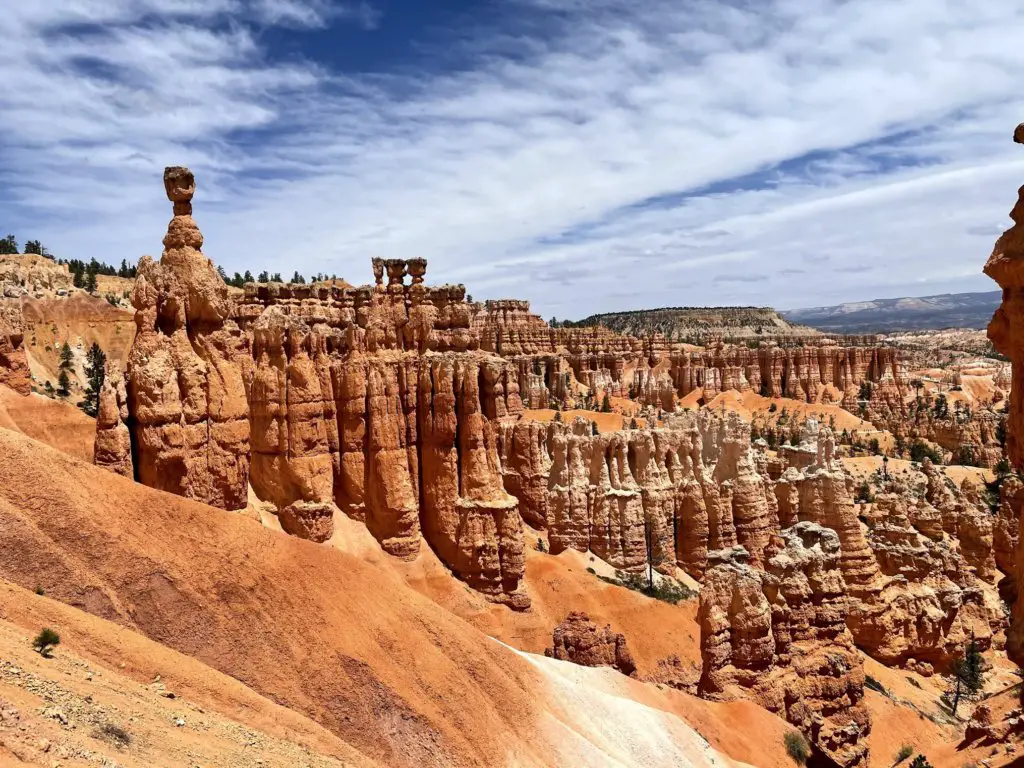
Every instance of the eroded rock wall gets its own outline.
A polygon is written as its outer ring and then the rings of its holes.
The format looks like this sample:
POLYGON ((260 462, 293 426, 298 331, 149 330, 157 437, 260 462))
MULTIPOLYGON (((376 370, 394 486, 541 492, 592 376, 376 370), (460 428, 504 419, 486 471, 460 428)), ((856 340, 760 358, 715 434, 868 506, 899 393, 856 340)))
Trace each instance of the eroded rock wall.
POLYGON ((867 766, 870 715, 864 701, 864 669, 847 626, 847 601, 840 561, 840 538, 834 531, 811 522, 801 522, 771 537, 763 569, 752 566, 743 547, 713 551, 701 595, 698 616, 701 629, 702 675, 697 689, 702 696, 718 699, 749 698, 798 727, 819 750, 839 766, 867 766))
POLYGON ((343 512, 364 523, 386 552, 405 559, 416 558, 424 538, 454 574, 491 599, 524 609, 530 601, 519 585, 524 567, 522 528, 518 500, 504 488, 497 442, 497 422, 523 411, 515 365, 480 349, 463 286, 424 286, 425 260, 373 260, 375 285, 359 287, 264 284, 247 286, 241 302, 232 301, 211 262, 201 253, 202 237, 190 214, 195 181, 188 169, 168 168, 164 186, 175 207, 159 264, 143 257, 132 296, 138 330, 128 361, 125 389, 112 379, 104 389, 97 429, 97 462, 143 483, 227 509, 245 508, 249 483, 261 501, 274 507, 286 532, 322 543, 333 535, 335 514, 343 512))
MULTIPOLYGON (((1011 360, 1011 388, 1007 411, 1007 430, 1006 451, 1011 462, 1018 471, 1024 470, 1024 185, 1010 214, 1014 225, 998 239, 983 271, 1000 285, 1003 292, 1002 301, 988 328, 988 336, 997 350, 1011 360)), ((1020 664, 1024 664, 1024 587, 1021 582, 1024 577, 1024 554, 1018 541, 1016 561, 1016 600, 1012 612, 1012 623, 1007 635, 1007 653, 1020 664)), ((1014 134, 1014 141, 1024 144, 1024 124, 1020 124, 1014 134)))
POLYGON ((24 326, 20 300, 0 298, 0 385, 6 386, 23 395, 28 395, 31 391, 31 382, 26 353, 23 345, 24 339, 24 326))
POLYGON ((865 345, 841 346, 828 339, 815 339, 812 344, 800 346, 780 346, 768 342, 757 348, 713 344, 702 350, 681 350, 672 354, 669 372, 681 397, 700 389, 707 400, 725 390, 752 391, 770 397, 785 397, 817 403, 856 401, 861 383, 875 382, 884 390, 893 390, 900 398, 907 384, 898 349, 878 345, 871 339, 865 339, 865 345))
POLYGON ((246 507, 249 469, 249 432, 248 409, 241 369, 234 360, 248 342, 231 319, 233 304, 211 261, 200 251, 204 239, 191 215, 195 184, 191 172, 183 168, 168 168, 164 175, 165 190, 175 209, 164 239, 164 251, 159 263, 145 256, 139 261, 138 276, 132 295, 137 331, 127 362, 127 394, 136 478, 144 484, 226 509, 240 509, 246 507))
POLYGON ((778 530, 778 503, 770 480, 759 469, 755 451, 750 446, 750 426, 733 413, 725 418, 707 412, 667 415, 661 427, 594 434, 587 420, 543 425, 525 420, 502 426, 500 442, 506 489, 518 496, 525 518, 537 527, 547 527, 552 553, 573 549, 594 552, 619 569, 640 570, 647 564, 648 539, 655 567, 669 574, 677 565, 698 579, 703 575, 708 550, 731 546, 739 541, 750 548, 759 563, 771 533, 778 530))

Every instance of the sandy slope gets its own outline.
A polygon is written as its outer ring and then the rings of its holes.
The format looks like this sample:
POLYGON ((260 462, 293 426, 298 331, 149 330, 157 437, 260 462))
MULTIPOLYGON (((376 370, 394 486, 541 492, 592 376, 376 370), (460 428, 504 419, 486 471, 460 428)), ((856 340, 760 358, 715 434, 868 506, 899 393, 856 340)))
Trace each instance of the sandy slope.
POLYGON ((4 386, 0 386, 0 427, 21 433, 70 455, 88 462, 92 461, 95 436, 95 421, 73 405, 36 394, 23 396, 4 386))
POLYGON ((49 767, 59 759, 62 765, 94 765, 103 756, 122 766, 250 766, 257 756, 269 767, 371 765, 364 758, 317 724, 262 697, 235 680, 131 631, 5 582, 0 583, 0 700, 18 710, 17 726, 0 718, 0 740, 8 751, 0 750, 0 765, 10 765, 4 759, 49 767), (48 660, 31 650, 31 639, 43 626, 58 627, 63 641, 48 660), (105 723, 125 729, 131 742, 123 746, 100 730, 105 723), (174 698, 163 697, 152 683, 157 677, 174 698), (59 710, 69 722, 62 724, 48 709, 59 710))
MULTIPOLYGON (((85 383, 84 367, 86 350, 96 341, 105 352, 108 360, 108 370, 122 369, 135 335, 134 315, 132 311, 112 306, 104 299, 81 292, 76 292, 69 296, 38 299, 25 298, 23 302, 25 329, 24 345, 32 375, 38 382, 49 381, 56 386, 60 360, 59 355, 61 345, 67 341, 75 353, 73 382, 81 385, 85 383)), ((76 399, 80 393, 76 387, 74 393, 76 399)))
MULTIPOLYGON (((748 420, 755 414, 768 414, 772 405, 776 406, 776 410, 773 414, 773 420, 778 418, 784 408, 795 418, 815 418, 824 423, 830 423, 830 419, 834 419, 836 430, 856 430, 860 433, 876 432, 872 424, 834 404, 807 403, 801 400, 786 398, 768 398, 751 391, 741 393, 734 390, 729 390, 719 394, 705 405, 709 408, 737 411, 748 420)), ((696 393, 691 393, 683 402, 690 407, 696 408, 695 400, 692 404, 685 402, 696 393)))
MULTIPOLYGON (((0 576, 27 588, 41 585, 51 597, 124 625, 246 684, 251 690, 320 724, 364 757, 389 765, 558 765, 556 736, 568 729, 581 734, 592 754, 604 754, 626 766, 653 763, 621 761, 632 752, 619 736, 606 734, 596 743, 593 729, 559 696, 548 696, 548 674, 410 589, 390 569, 374 567, 357 556, 269 531, 254 521, 136 485, 8 431, 0 431, 0 576)), ((668 738, 676 743, 687 727, 673 714, 668 738)), ((172 690, 185 684, 176 665, 163 676, 172 690)), ((666 722, 660 717, 644 716, 646 724, 666 722)), ((688 757, 699 766, 707 751, 688 757)))

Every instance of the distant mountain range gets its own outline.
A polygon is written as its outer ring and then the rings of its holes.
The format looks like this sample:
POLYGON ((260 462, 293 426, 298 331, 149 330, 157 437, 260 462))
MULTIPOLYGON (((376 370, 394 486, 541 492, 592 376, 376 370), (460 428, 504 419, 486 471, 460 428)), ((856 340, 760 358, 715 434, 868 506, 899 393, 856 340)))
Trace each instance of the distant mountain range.
POLYGON ((854 334, 871 333, 884 333, 905 330, 925 330, 951 328, 986 328, 1001 300, 1001 291, 974 293, 946 294, 922 297, 910 297, 846 303, 834 306, 790 310, 779 313, 788 321, 810 326, 823 331, 854 334))

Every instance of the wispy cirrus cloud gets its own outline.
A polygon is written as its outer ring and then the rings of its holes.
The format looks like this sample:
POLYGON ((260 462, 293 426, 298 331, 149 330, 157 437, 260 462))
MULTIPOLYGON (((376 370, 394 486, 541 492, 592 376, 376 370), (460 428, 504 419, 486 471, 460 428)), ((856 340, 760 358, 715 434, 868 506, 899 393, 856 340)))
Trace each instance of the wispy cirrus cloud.
POLYGON ((375 68, 341 66, 327 51, 282 55, 265 30, 297 36, 352 25, 385 36, 389 22, 369 5, 311 0, 74 0, 60 4, 20 4, 0 21, 8 52, 0 62, 0 107, 8 128, 0 138, 0 199, 5 221, 59 253, 120 259, 158 250, 169 210, 158 177, 164 164, 188 163, 198 174, 197 214, 210 256, 227 268, 337 273, 363 281, 370 255, 427 256, 434 279, 464 281, 476 297, 529 297, 540 312, 572 317, 603 310, 705 303, 775 304, 783 308, 879 296, 989 288, 979 270, 1024 175, 1024 158, 1007 139, 1024 110, 1017 74, 1024 69, 1024 9, 1011 0, 978 4, 961 0, 768 0, 761 4, 519 0, 500 18, 462 18, 420 58, 375 68))

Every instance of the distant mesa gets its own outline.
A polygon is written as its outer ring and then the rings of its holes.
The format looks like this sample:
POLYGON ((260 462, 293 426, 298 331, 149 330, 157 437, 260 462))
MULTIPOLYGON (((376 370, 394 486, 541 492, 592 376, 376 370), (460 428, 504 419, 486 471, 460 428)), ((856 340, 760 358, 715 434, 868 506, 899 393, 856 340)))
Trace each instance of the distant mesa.
POLYGON ((816 335, 816 330, 796 324, 769 307, 668 307, 662 308, 595 314, 571 324, 575 327, 602 326, 618 333, 642 337, 656 332, 669 340, 703 344, 711 340, 737 341, 816 335))
POLYGON ((912 330, 936 330, 952 328, 982 329, 987 326, 1001 299, 1001 291, 948 294, 919 297, 907 297, 844 303, 837 305, 797 309, 781 312, 782 317, 790 322, 803 324, 825 332, 857 334, 887 333, 912 330))

